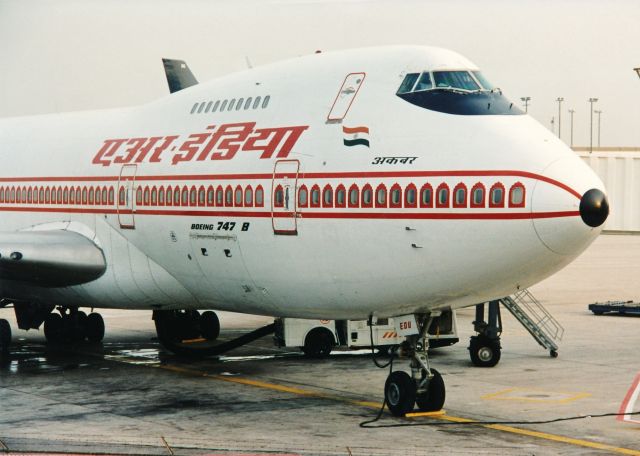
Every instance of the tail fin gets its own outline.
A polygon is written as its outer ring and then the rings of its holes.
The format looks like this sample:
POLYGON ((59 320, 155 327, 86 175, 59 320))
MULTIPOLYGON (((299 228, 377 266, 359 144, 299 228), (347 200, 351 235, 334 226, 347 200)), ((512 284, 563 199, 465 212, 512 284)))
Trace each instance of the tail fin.
POLYGON ((169 86, 170 94, 192 86, 198 84, 198 83, 185 61, 181 60, 168 59, 162 58, 168 85, 169 86))

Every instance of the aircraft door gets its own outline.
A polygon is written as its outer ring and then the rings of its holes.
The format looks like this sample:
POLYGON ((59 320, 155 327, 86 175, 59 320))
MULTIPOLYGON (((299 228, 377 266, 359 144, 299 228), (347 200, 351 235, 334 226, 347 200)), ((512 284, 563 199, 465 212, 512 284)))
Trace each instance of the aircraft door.
POLYGON ((116 196, 116 205, 119 225, 121 229, 135 229, 135 220, 134 216, 135 210, 135 180, 137 169, 137 165, 127 164, 122 166, 119 177, 116 196))
POLYGON ((297 235, 297 181, 300 164, 298 160, 279 160, 275 163, 272 183, 271 200, 272 223, 274 234, 281 235, 297 235))
POLYGON ((345 79, 335 99, 331 109, 327 117, 327 122, 341 122, 347 114, 365 78, 366 74, 364 73, 350 73, 345 79))

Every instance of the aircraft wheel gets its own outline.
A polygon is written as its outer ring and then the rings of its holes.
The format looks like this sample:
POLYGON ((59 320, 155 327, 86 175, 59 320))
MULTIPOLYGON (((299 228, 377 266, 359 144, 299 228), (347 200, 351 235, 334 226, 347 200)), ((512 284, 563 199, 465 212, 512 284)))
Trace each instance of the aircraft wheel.
POLYGON ((420 394, 416 394, 416 404, 419 410, 427 412, 441 410, 445 401, 445 385, 441 375, 437 370, 431 369, 433 376, 428 384, 427 391, 420 394))
POLYGON ((501 356, 501 351, 499 339, 493 340, 485 336, 480 335, 480 336, 471 337, 469 349, 470 353, 470 357, 473 364, 478 367, 493 367, 498 364, 501 356))
POLYGON ((87 340, 91 343, 98 343, 102 341, 104 337, 105 331, 105 327, 103 317, 98 313, 90 313, 86 320, 85 329, 85 333, 87 340))
POLYGON ((416 400, 416 386, 414 381, 409 374, 403 371, 393 371, 387 378, 385 385, 385 398, 388 408, 394 416, 402 416, 412 411, 416 400))
POLYGON ((64 317, 66 321, 66 332, 65 337, 71 342, 80 342, 84 341, 86 336, 87 316, 85 312, 81 311, 77 311, 73 313, 64 317))
POLYGON ((12 337, 10 323, 5 319, 0 319, 0 352, 4 353, 8 351, 9 345, 10 347, 12 337))
POLYGON ((305 339, 305 342, 302 350, 307 357, 314 358, 323 358, 328 357, 334 344, 333 336, 327 329, 317 328, 308 333, 305 339))
POLYGON ((64 327, 63 323, 63 319, 61 315, 57 313, 49 313, 45 319, 44 324, 44 334, 47 342, 52 343, 59 343, 63 341, 64 327))
POLYGON ((199 319, 200 333, 205 339, 213 341, 217 339, 219 335, 220 331, 220 323, 218 317, 216 313, 212 311, 206 311, 201 314, 199 319))

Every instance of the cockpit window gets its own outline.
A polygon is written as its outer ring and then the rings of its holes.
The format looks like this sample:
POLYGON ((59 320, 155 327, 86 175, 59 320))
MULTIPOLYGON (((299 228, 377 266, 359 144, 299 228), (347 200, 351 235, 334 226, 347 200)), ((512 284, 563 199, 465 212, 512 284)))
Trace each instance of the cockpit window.
POLYGON ((433 85, 431 81, 431 76, 429 72, 424 72, 421 76, 419 80, 414 89, 414 91, 417 91, 430 89, 434 86, 433 85))
POLYGON ((469 91, 480 90, 479 86, 472 77, 469 72, 463 71, 435 71, 433 74, 436 88, 446 88, 467 90, 469 91))
POLYGON ((473 72, 472 72, 477 81, 481 84, 482 88, 486 90, 491 90, 495 88, 495 86, 488 81, 480 71, 475 71, 473 72))
POLYGON ((429 110, 451 114, 464 115, 520 115, 525 113, 510 101, 478 71, 452 70, 441 70, 437 71, 425 71, 421 73, 410 73, 405 76, 395 95, 412 104, 429 110))
POLYGON ((397 92, 397 94, 401 94, 411 92, 413 87, 414 86, 417 79, 418 79, 419 73, 411 73, 406 75, 397 92))

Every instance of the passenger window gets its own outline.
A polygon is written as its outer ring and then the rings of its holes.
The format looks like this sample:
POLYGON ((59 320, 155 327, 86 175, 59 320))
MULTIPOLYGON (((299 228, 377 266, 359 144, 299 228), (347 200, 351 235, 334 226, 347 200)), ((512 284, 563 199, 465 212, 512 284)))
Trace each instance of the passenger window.
POLYGON ((261 186, 258 186, 255 192, 255 198, 256 206, 262 207, 263 205, 263 190, 261 186))
POLYGON ((151 193, 151 205, 154 205, 154 207, 157 203, 157 188, 155 187, 153 187, 151 193))
POLYGON ((240 98, 237 103, 236 107, 236 111, 238 111, 243 108, 242 107, 244 102, 244 98, 240 98))
POLYGON ((503 199, 504 197, 502 188, 498 187, 494 187, 491 191, 491 201, 492 205, 497 206, 499 206, 503 205, 503 199))
POLYGON ((213 206, 215 201, 215 193, 213 187, 209 187, 207 191, 207 205, 209 206, 213 206))
POLYGON ((213 102, 211 101, 209 101, 206 106, 205 111, 205 113, 208 113, 211 109, 213 102))
POLYGON ((423 187, 421 191, 421 206, 424 207, 431 207, 432 205, 432 191, 431 187, 423 187))
POLYGON ((376 206, 381 206, 386 207, 387 199, 387 195, 386 188, 385 188, 381 186, 376 191, 376 206))
POLYGON ((476 206, 483 206, 484 204, 484 189, 479 187, 474 189, 472 197, 473 204, 476 206))
POLYGON ((214 105, 212 111, 212 112, 216 112, 220 104, 220 100, 217 100, 214 105))
POLYGON ((358 203, 359 192, 357 187, 354 186, 350 188, 349 193, 349 205, 352 207, 357 207, 358 203))
POLYGON ((424 72, 421 76, 413 91, 419 91, 424 90, 431 89, 433 85, 432 84, 431 77, 429 72, 424 72))
POLYGON ((240 186, 239 185, 236 189, 235 194, 235 205, 238 206, 242 206, 243 200, 243 194, 242 190, 240 186))
POLYGON ((437 198, 437 203, 438 207, 448 207, 448 202, 449 192, 448 188, 444 187, 442 187, 438 189, 437 198))
POLYGON ((163 206, 165 202, 165 192, 164 187, 160 187, 158 194, 158 204, 162 206, 163 206))
POLYGON ((401 192, 399 188, 392 188, 391 191, 391 205, 395 207, 399 207, 401 204, 401 192))
POLYGON ((408 73, 405 77, 400 86, 396 94, 402 94, 410 92, 415 84, 419 76, 419 73, 408 73))
POLYGON ((311 193, 311 203, 313 207, 318 207, 320 203, 320 191, 318 187, 313 187, 311 193))
POLYGON ((233 202, 233 192, 231 187, 229 186, 228 186, 225 192, 225 206, 232 206, 233 202))
POLYGON ((274 193, 274 206, 277 207, 283 207, 284 205, 284 195, 283 188, 279 185, 276 189, 274 193))
POLYGON ((308 196, 306 187, 302 187, 299 191, 298 196, 299 202, 299 206, 304 207, 308 206, 307 205, 307 200, 308 196))
POLYGON ((201 102, 199 107, 197 113, 198 111, 198 114, 202 113, 203 109, 204 110, 206 104, 205 102, 201 102))
POLYGON ((204 187, 201 187, 198 192, 198 205, 203 206, 205 205, 205 191, 204 187))
POLYGON ((253 192, 251 186, 250 186, 245 189, 245 206, 252 206, 253 204, 253 192))
POLYGON ((345 191, 344 187, 339 187, 336 191, 336 206, 340 207, 344 207, 346 203, 346 198, 345 200, 346 195, 346 191, 345 191))
POLYGON ((236 99, 232 99, 229 104, 228 107, 227 111, 232 111, 234 107, 236 99))
POLYGON ((193 114, 195 113, 199 105, 199 103, 195 103, 192 108, 190 113, 193 114))
POLYGON ((244 110, 248 110, 251 105, 252 99, 252 97, 248 97, 246 101, 244 106, 244 110))
POLYGON ((180 188, 178 187, 174 188, 173 199, 174 206, 179 206, 180 204, 180 188))
POLYGON ((261 96, 257 96, 253 104, 252 109, 257 109, 260 104, 261 100, 261 96))
POLYGON ((221 186, 219 186, 216 191, 216 205, 218 206, 222 206, 224 201, 224 194, 223 190, 221 186))
POLYGON ((405 196, 407 205, 411 207, 415 207, 416 201, 416 189, 412 187, 411 187, 406 190, 405 196))
POLYGON ((333 206, 333 191, 331 187, 330 186, 326 186, 323 191, 323 206, 328 207, 329 207, 333 206))
POLYGON ((460 187, 456 189, 455 194, 455 200, 454 202, 456 207, 465 207, 466 205, 466 189, 462 187, 460 187))
POLYGON ((516 184, 511 188, 510 197, 510 206, 517 207, 522 206, 524 201, 524 188, 520 184, 516 184))
POLYGON ((222 103, 222 104, 220 108, 220 112, 224 111, 227 105, 228 101, 228 100, 225 99, 222 103))
POLYGON ((262 104, 262 109, 268 108, 266 107, 268 106, 270 99, 270 95, 266 95, 262 104))

